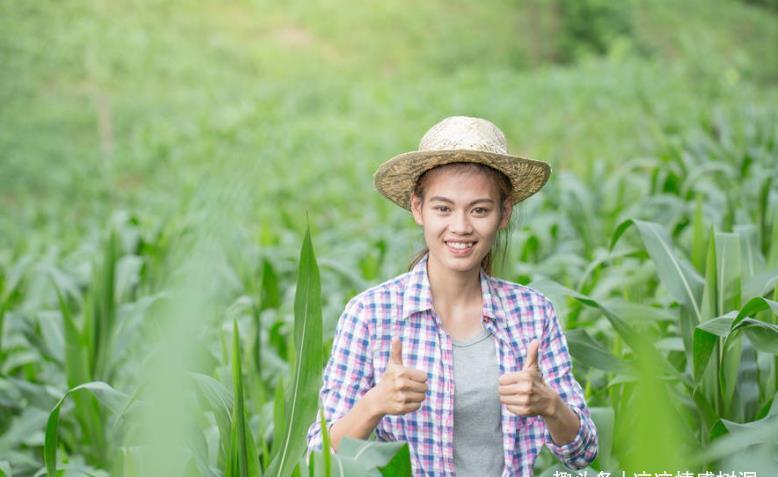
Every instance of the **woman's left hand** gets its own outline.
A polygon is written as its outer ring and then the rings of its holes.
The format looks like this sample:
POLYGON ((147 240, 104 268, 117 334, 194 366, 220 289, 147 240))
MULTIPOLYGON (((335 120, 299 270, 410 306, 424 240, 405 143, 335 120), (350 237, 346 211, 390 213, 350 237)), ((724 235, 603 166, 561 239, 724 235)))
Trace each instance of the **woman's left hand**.
POLYGON ((513 413, 520 416, 550 416, 554 414, 559 396, 555 391, 544 382, 538 366, 538 352, 539 344, 537 340, 533 340, 528 347, 527 358, 521 371, 503 374, 499 379, 499 391, 500 401, 513 413))

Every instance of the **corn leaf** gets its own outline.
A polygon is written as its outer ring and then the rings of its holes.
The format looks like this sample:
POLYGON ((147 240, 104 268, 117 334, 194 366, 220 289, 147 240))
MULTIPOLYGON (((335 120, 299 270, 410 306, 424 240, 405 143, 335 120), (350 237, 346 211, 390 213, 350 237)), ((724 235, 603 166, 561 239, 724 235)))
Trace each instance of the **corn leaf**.
POLYGON ((278 282, 278 277, 270 261, 265 257, 262 262, 261 287, 261 291, 259 309, 262 310, 270 309, 279 307, 281 303, 281 295, 278 282))
POLYGON ((254 440, 246 419, 244 397, 242 373, 242 361, 240 349, 240 336, 237 321, 233 321, 232 362, 233 395, 234 401, 232 409, 232 423, 230 437, 230 448, 229 461, 224 477, 252 477, 260 475, 258 459, 254 440))
POLYGON ((308 427, 316 418, 318 407, 318 391, 320 386, 322 369, 322 334, 321 293, 318 268, 310 236, 310 229, 307 228, 301 251, 294 308, 295 321, 294 330, 295 359, 285 405, 286 424, 282 439, 278 442, 274 442, 272 459, 269 474, 274 476, 287 477, 292 473, 297 462, 306 449, 306 438, 308 427))
POLYGON ((657 223, 628 219, 620 224, 613 233, 610 244, 611 251, 625 231, 633 225, 637 228, 642 241, 656 268, 660 281, 676 301, 691 312, 678 314, 679 326, 686 350, 687 360, 694 360, 693 353, 687 351, 693 349, 694 333, 694 328, 703 318, 700 302, 703 294, 703 279, 689 264, 674 253, 671 241, 665 230, 657 223))
POLYGON ((393 477, 410 477, 412 473, 408 444, 404 442, 386 442, 361 440, 344 437, 339 443, 337 455, 341 457, 351 457, 356 461, 365 466, 368 470, 377 469, 382 476, 393 477))
POLYGON ((275 391, 273 405, 273 424, 274 422, 272 442, 277 443, 281 442, 284 436, 285 427, 283 425, 286 421, 284 405, 284 381, 279 378, 275 391))
POLYGON ((758 372, 757 353, 749 339, 743 339, 742 344, 740 365, 737 371, 734 399, 731 415, 738 421, 748 421, 753 420, 759 409, 759 403, 760 391, 758 381, 758 372))
POLYGON ((742 272, 741 277, 744 283, 765 268, 765 261, 760 249, 758 231, 757 227, 752 224, 739 225, 734 227, 734 231, 739 237, 741 264, 741 268, 742 272))
POLYGON ((720 314, 717 303, 717 275, 716 254, 715 233, 711 227, 709 234, 707 249, 703 292, 701 308, 702 318, 701 322, 710 319, 720 314))
POLYGON ((44 460, 48 476, 52 477, 56 475, 57 463, 58 432, 60 411, 62 405, 67 397, 81 390, 88 390, 105 406, 111 410, 114 414, 119 414, 126 406, 127 396, 116 390, 106 383, 102 382, 91 382, 84 383, 71 389, 59 400, 50 413, 47 421, 44 442, 44 460))
POLYGON ((773 269, 759 271, 753 276, 745 280, 743 284, 743 295, 744 299, 749 299, 766 295, 775 289, 778 278, 778 270, 773 269))
POLYGON ((612 250, 623 234, 633 224, 637 229, 645 247, 656 267, 660 280, 668 291, 678 302, 691 308, 697 321, 701 321, 701 314, 699 304, 702 292, 703 281, 699 274, 687 263, 675 254, 670 239, 665 231, 659 224, 633 219, 628 219, 620 224, 613 233, 610 243, 610 249, 612 250))
POLYGON ((755 297, 748 301, 739 311, 732 324, 733 328, 738 326, 745 318, 753 316, 758 313, 768 310, 771 310, 773 314, 778 315, 778 302, 773 301, 762 297, 755 297))
POLYGON ((596 426, 598 438, 598 452, 597 457, 598 467, 614 469, 618 467, 617 463, 613 454, 614 432, 615 422, 615 414, 612 407, 590 407, 591 417, 596 426))
MULTIPOLYGON (((352 457, 342 456, 334 453, 331 457, 331 466, 329 476, 334 477, 372 477, 376 473, 370 473, 367 467, 352 457)), ((309 470, 312 477, 325 477, 326 470, 323 453, 317 451, 311 453, 310 459, 311 463, 309 470)))
POLYGON ((741 257, 740 240, 738 235, 731 233, 716 233, 717 281, 717 307, 720 313, 739 308, 741 296, 741 257))
POLYGON ((697 270, 701 272, 704 270, 706 257, 706 244, 704 218, 702 210, 702 197, 698 194, 695 200, 695 208, 692 223, 691 256, 692 263, 697 270))
POLYGON ((638 323, 646 320, 663 321, 674 321, 678 320, 677 314, 670 310, 638 303, 631 302, 621 299, 610 299, 608 300, 599 300, 603 305, 620 317, 631 323, 638 323))
POLYGON ((694 332, 693 345, 693 353, 694 375, 696 381, 700 382, 704 376, 704 372, 711 363, 710 358, 713 352, 714 347, 718 341, 717 336, 724 336, 728 333, 730 322, 719 323, 714 320, 710 320, 700 324, 694 332))
POLYGON ((228 437, 231 433, 232 405, 234 398, 231 392, 220 382, 210 376, 198 373, 189 373, 195 383, 197 392, 207 404, 207 409, 210 409, 214 414, 221 438, 219 442, 226 456, 229 451, 229 442, 228 437))
POLYGON ((767 353, 778 354, 778 325, 757 320, 750 318, 746 318, 737 326, 736 330, 743 330, 751 342, 758 351, 767 353))
POLYGON ((769 414, 763 419, 743 424, 736 423, 722 418, 717 430, 713 433, 718 437, 710 446, 690 457, 687 465, 696 465, 700 463, 719 459, 739 453, 755 445, 778 441, 778 416, 776 410, 778 399, 775 399, 769 414))
POLYGON ((574 358, 587 366, 615 373, 625 373, 630 370, 630 366, 625 362, 616 357, 598 343, 582 328, 578 328, 565 332, 570 352, 574 358))
POLYGON ((323 409, 320 408, 319 419, 319 425, 321 426, 322 440, 322 450, 324 470, 324 477, 331 477, 331 452, 332 454, 331 444, 328 426, 324 414, 323 409))
POLYGON ((116 298, 115 294, 116 268, 119 254, 116 233, 112 229, 103 249, 103 259, 93 279, 93 287, 94 293, 92 297, 93 312, 91 325, 93 326, 92 338, 93 338, 92 376, 98 379, 106 379, 111 371, 109 367, 111 339, 116 319, 116 298))
POLYGON ((778 207, 775 207, 772 220, 770 239, 768 243, 769 247, 767 262, 768 267, 773 268, 778 267, 778 244, 778 221, 778 207))
MULTIPOLYGON (((64 358, 65 368, 65 375, 68 388, 74 388, 79 385, 90 381, 88 355, 88 347, 84 341, 77 327, 66 299, 61 292, 56 282, 52 279, 58 299, 63 321, 65 354, 64 358)), ((75 404, 74 414, 92 443, 99 443, 103 441, 99 404, 94 396, 77 393, 72 396, 75 404)))
POLYGON ((701 378, 704 370, 707 366, 718 338, 728 338, 736 331, 744 331, 747 335, 756 349, 763 352, 778 354, 778 325, 754 319, 748 317, 769 309, 774 313, 778 314, 778 303, 761 297, 757 297, 750 300, 737 314, 733 312, 701 323, 696 327, 694 337, 694 374, 697 379, 701 378))

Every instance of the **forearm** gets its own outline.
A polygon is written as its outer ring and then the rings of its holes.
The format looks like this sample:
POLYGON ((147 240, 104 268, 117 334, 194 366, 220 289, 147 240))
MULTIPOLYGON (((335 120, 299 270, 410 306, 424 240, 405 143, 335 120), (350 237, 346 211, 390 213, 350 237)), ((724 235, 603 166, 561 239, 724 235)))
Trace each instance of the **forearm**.
POLYGON ((336 450, 341 439, 345 436, 358 439, 367 439, 376 427, 384 415, 374 403, 374 396, 371 390, 361 397, 350 411, 332 425, 330 429, 330 435, 332 448, 336 450))
POLYGON ((574 439, 578 432, 581 424, 578 417, 565 403, 558 394, 555 393, 554 405, 551 413, 543 416, 548 430, 555 444, 561 446, 570 442, 574 439))

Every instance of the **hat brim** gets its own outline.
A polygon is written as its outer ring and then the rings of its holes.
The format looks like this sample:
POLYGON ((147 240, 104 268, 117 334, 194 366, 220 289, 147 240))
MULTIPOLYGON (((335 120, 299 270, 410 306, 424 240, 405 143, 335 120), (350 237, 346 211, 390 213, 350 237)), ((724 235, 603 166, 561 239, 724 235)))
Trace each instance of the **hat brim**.
POLYGON ((516 156, 475 150, 456 149, 455 150, 421 151, 407 152, 396 156, 381 165, 374 175, 374 184, 377 190, 398 205, 406 209, 411 210, 410 200, 412 191, 419 177, 428 170, 441 165, 460 162, 480 163, 491 167, 505 174, 511 181, 513 193, 508 197, 513 205, 533 195, 545 185, 552 170, 548 163, 516 156))

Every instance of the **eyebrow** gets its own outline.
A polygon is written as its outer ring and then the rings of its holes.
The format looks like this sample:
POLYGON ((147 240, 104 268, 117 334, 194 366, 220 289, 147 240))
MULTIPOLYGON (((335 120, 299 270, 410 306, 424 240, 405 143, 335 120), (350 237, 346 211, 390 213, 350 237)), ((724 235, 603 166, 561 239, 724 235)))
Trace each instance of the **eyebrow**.
MULTIPOLYGON (((496 202, 494 200, 487 198, 479 198, 469 203, 468 206, 469 207, 479 203, 484 202, 491 204, 493 204, 496 202)), ((442 196, 434 196, 430 198, 430 201, 436 201, 443 202, 451 204, 455 204, 452 200, 442 196)))

